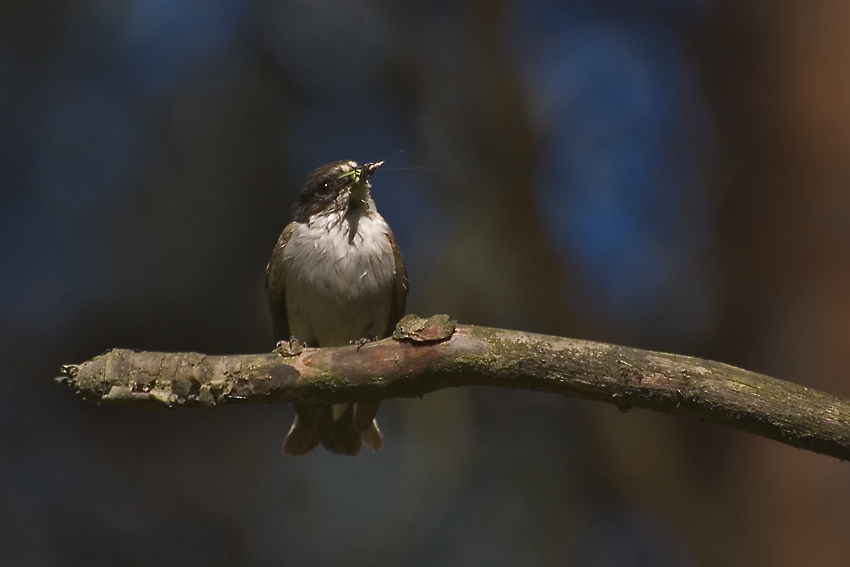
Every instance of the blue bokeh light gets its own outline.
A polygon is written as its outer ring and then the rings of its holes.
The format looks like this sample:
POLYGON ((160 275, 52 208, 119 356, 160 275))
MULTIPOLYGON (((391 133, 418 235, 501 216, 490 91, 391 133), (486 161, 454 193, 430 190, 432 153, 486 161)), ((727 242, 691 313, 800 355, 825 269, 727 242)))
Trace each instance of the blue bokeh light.
POLYGON ((123 66, 127 67, 142 86, 153 91, 166 91, 195 82, 233 52, 251 20, 250 4, 237 0, 133 0, 126 3, 122 17, 112 19, 107 24, 115 26, 115 20, 120 21, 118 31, 114 33, 123 66))
POLYGON ((543 11, 530 10, 525 16, 533 19, 549 13, 549 33, 539 34, 534 41, 514 45, 521 57, 531 97, 532 110, 544 140, 537 185, 541 214, 563 255, 576 269, 574 275, 585 290, 580 303, 573 306, 586 316, 614 321, 625 328, 662 337, 695 338, 706 332, 711 321, 712 287, 699 282, 712 276, 707 264, 711 208, 698 175, 712 155, 704 140, 711 139, 710 119, 689 71, 686 51, 674 27, 640 19, 613 19, 584 10, 559 10, 550 5, 543 11), (700 134, 692 144, 689 134, 696 130, 700 134))

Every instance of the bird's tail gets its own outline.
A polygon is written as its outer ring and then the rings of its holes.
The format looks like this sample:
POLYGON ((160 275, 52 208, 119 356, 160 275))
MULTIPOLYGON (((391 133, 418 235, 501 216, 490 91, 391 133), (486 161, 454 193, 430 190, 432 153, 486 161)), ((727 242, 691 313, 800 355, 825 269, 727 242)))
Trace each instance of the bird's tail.
POLYGON ((369 402, 353 404, 339 404, 331 406, 319 406, 295 402, 296 417, 290 430, 283 442, 282 450, 284 455, 291 456, 303 455, 313 449, 320 443, 331 452, 353 456, 359 453, 361 444, 365 444, 375 452, 383 447, 383 438, 374 418, 380 402, 369 402))

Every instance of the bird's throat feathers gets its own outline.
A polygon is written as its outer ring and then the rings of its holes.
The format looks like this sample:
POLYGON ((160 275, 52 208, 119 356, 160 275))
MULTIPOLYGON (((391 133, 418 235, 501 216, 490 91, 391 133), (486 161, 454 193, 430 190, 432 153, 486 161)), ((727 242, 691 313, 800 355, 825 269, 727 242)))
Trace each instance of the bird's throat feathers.
MULTIPOLYGON (((370 221, 377 217, 384 221, 376 211, 373 200, 367 194, 365 199, 356 197, 352 195, 340 195, 339 205, 318 212, 310 216, 306 223, 309 228, 323 229, 328 233, 339 233, 347 239, 349 244, 353 244, 358 236, 363 220, 370 221)), ((363 241, 363 235, 359 234, 359 240, 363 241)))

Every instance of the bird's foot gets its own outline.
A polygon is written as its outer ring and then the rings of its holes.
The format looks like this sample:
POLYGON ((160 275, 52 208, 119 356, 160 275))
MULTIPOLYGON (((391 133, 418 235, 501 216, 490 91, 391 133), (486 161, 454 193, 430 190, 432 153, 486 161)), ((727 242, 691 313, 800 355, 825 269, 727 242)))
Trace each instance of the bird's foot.
POLYGON ((286 357, 291 357, 300 355, 304 347, 295 336, 291 336, 288 341, 279 341, 273 351, 273 353, 286 357))
POLYGON ((360 348, 366 344, 373 342, 378 340, 378 337, 374 336, 369 337, 363 337, 359 339, 350 341, 350 345, 357 345, 356 351, 359 352, 360 348))

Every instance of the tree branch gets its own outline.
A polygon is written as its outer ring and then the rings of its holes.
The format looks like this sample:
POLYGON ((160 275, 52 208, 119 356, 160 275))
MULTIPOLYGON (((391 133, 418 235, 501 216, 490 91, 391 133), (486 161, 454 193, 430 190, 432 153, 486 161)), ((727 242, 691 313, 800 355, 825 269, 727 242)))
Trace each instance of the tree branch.
POLYGON ((80 365, 65 366, 58 381, 71 387, 80 397, 101 402, 153 407, 198 406, 216 407, 231 402, 305 401, 320 404, 419 396, 442 388, 468 386, 494 386, 551 392, 615 404, 623 410, 635 407, 693 416, 767 437, 793 446, 845 460, 850 459, 850 401, 812 389, 712 361, 593 342, 491 328, 455 325, 444 315, 425 320, 410 315, 401 322, 393 338, 355 347, 293 350, 267 354, 216 356, 193 353, 157 353, 115 349, 80 365))

